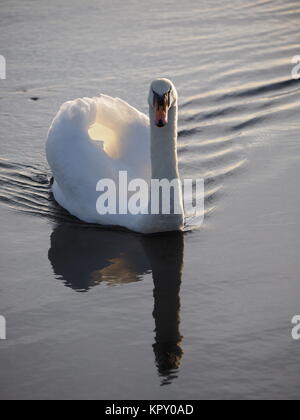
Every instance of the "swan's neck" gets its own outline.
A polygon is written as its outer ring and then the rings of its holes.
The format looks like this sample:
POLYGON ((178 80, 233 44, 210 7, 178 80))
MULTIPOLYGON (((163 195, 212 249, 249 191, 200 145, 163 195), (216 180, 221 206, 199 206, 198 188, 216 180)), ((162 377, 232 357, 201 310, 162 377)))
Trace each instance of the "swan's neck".
POLYGON ((172 181, 177 178, 179 178, 179 174, 177 152, 177 106, 173 106, 169 111, 168 124, 162 128, 157 127, 154 122, 154 111, 152 107, 150 107, 151 135, 151 156, 152 178, 160 180, 165 179, 172 181))
MULTIPOLYGON (((154 111, 150 106, 151 148, 151 164, 152 172, 151 176, 152 180, 167 180, 174 185, 174 179, 177 186, 177 190, 179 202, 174 200, 174 194, 170 193, 170 213, 164 213, 162 203, 160 200, 158 213, 153 214, 151 213, 141 219, 143 228, 139 229, 144 233, 150 233, 182 230, 184 223, 184 214, 181 187, 178 164, 177 153, 177 106, 173 106, 169 111, 168 124, 162 128, 157 127, 154 123, 155 120, 154 111)), ((153 198, 151 194, 151 209, 153 202, 153 198)), ((156 202, 156 198, 154 198, 154 203, 156 202)))

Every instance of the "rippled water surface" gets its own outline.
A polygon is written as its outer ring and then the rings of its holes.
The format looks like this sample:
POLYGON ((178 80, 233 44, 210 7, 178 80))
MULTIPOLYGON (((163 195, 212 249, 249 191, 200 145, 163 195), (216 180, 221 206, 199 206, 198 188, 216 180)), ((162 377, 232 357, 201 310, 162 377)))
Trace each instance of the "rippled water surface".
POLYGON ((1 225, 0 312, 7 320, 7 341, 0 341, 0 398, 133 399, 299 398, 300 380, 300 343, 291 339, 291 318, 300 312, 299 258, 300 122, 300 81, 292 78, 292 58, 300 53, 300 1, 281 0, 163 1, 58 1, 2 0, 0 8, 0 53, 7 59, 7 80, 0 80, 0 221, 1 225), (191 232, 148 237, 87 226, 71 217, 54 203, 49 192, 50 173, 45 160, 44 146, 48 128, 61 103, 70 99, 102 93, 120 97, 146 113, 149 81, 158 76, 170 77, 177 86, 180 98, 179 147, 181 176, 205 178, 205 222, 202 228, 191 232))

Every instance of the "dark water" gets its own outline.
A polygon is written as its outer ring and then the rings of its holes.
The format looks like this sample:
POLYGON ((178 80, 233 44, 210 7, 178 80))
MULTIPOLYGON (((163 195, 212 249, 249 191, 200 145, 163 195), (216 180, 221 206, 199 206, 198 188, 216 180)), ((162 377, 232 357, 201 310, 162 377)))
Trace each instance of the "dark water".
POLYGON ((0 7, 1 53, 7 59, 7 80, 0 80, 0 221, 1 225, 0 312, 7 320, 7 341, 0 341, 0 398, 42 399, 57 398, 163 399, 210 398, 299 398, 300 378, 300 342, 291 340, 291 318, 300 313, 299 294, 299 237, 300 81, 292 79, 292 58, 300 53, 300 2, 286 0, 258 1, 233 0, 209 2, 188 0, 183 3, 172 1, 55 1, 3 0, 0 7), (49 192, 50 173, 45 160, 44 147, 48 126, 62 102, 82 96, 94 96, 101 92, 122 98, 147 113, 147 92, 150 81, 158 75, 174 80, 180 96, 179 155, 182 176, 206 178, 205 224, 201 229, 183 234, 159 235, 147 238, 132 234, 89 227, 71 217, 54 203, 49 192))

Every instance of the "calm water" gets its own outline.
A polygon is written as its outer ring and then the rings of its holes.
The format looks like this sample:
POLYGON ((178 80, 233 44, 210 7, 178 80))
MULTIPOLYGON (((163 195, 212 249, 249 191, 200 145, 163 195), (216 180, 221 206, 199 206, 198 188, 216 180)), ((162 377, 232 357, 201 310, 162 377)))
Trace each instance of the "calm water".
POLYGON ((300 54, 300 1, 281 0, 163 1, 64 1, 2 0, 0 8, 0 53, 7 59, 7 80, 0 80, 0 222, 1 226, 0 313, 7 318, 7 341, 0 341, 0 398, 133 399, 300 398, 300 343, 291 340, 291 318, 300 312, 299 256, 300 124, 300 82, 291 78, 292 57, 300 54), (172 78, 180 94, 179 149, 182 176, 204 177, 206 181, 206 219, 202 229, 187 233, 147 237, 86 227, 55 206, 49 193, 49 170, 45 160, 44 147, 48 126, 62 102, 82 96, 94 96, 101 92, 122 98, 146 113, 149 81, 158 76, 172 78))

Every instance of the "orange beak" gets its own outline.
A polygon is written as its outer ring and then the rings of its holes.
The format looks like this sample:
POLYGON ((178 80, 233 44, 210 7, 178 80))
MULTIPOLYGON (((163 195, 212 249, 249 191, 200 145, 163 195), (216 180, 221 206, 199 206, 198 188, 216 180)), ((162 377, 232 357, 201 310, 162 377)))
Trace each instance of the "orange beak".
POLYGON ((164 127, 168 122, 168 111, 166 107, 160 106, 157 105, 155 108, 155 123, 157 126, 158 127, 164 127))

